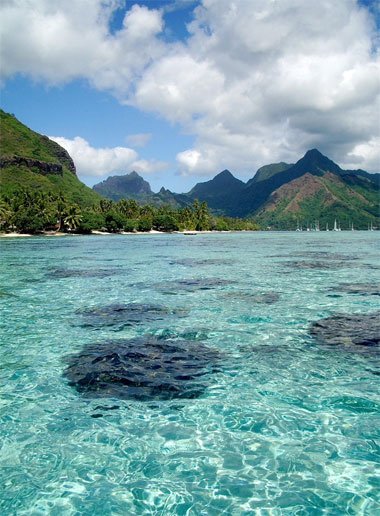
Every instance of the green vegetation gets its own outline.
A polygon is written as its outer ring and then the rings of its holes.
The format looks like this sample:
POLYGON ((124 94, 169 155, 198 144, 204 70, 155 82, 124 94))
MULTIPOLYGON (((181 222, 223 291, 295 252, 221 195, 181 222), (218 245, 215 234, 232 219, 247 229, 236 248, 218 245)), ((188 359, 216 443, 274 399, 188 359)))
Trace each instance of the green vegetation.
POLYGON ((110 200, 102 199, 91 207, 80 208, 78 204, 72 203, 61 193, 57 195, 51 192, 34 191, 23 188, 9 196, 5 195, 0 200, 0 230, 4 232, 37 233, 48 231, 63 231, 87 234, 94 230, 99 230, 113 233, 128 232, 148 232, 152 229, 165 232, 189 230, 213 230, 218 231, 241 230, 255 230, 259 229, 258 225, 253 221, 244 220, 225 217, 215 217, 209 214, 206 202, 200 204, 196 199, 191 207, 186 207, 182 209, 176 209, 170 206, 155 207, 151 205, 139 206, 135 200, 120 200, 116 203, 110 200))
POLYGON ((74 164, 67 151, 47 137, 30 130, 13 116, 0 110, 1 133, 0 183, 1 189, 0 231, 15 231, 33 233, 46 230, 88 232, 102 229, 109 232, 158 230, 162 231, 201 230, 257 230, 259 225, 264 228, 294 230, 297 226, 310 227, 318 221, 321 229, 337 220, 343 228, 349 228, 353 222, 355 229, 366 229, 369 224, 380 228, 379 205, 379 174, 369 174, 362 170, 345 171, 315 149, 309 151, 294 166, 282 162, 262 167, 250 181, 244 183, 225 170, 209 181, 199 183, 187 194, 177 194, 163 188, 157 193, 152 192, 149 184, 135 172, 126 175, 110 177, 90 190, 77 178, 74 164))
POLYGON ((12 115, 0 110, 1 132, 1 151, 3 156, 20 156, 28 158, 37 159, 44 162, 48 162, 59 163, 58 157, 54 155, 52 150, 47 143, 49 139, 31 130, 21 123, 12 115))
POLYGON ((34 172, 26 166, 10 166, 0 170, 0 176, 1 192, 3 196, 11 196, 16 195, 19 190, 25 188, 31 191, 40 192, 47 195, 51 192, 58 196, 62 191, 69 202, 76 203, 82 207, 91 206, 96 202, 100 200, 100 196, 82 183, 69 171, 63 168, 62 176, 58 175, 48 175, 44 176, 34 172))
POLYGON ((284 171, 288 169, 294 165, 283 162, 279 163, 271 164, 263 166, 258 169, 254 177, 248 181, 247 185, 248 184, 256 183, 268 179, 274 175, 284 171))
POLYGON ((35 191, 45 195, 58 195, 63 191, 68 202, 77 204, 81 207, 89 207, 100 200, 100 196, 81 182, 76 175, 74 163, 68 153, 60 146, 48 138, 31 130, 21 123, 13 116, 0 110, 0 117, 1 129, 0 133, 1 163, 0 175, 1 195, 10 197, 17 194, 19 190, 25 188, 31 191, 35 191))
POLYGON ((379 190, 375 183, 357 176, 349 176, 349 182, 344 178, 336 177, 334 181, 326 176, 321 176, 319 180, 322 187, 311 196, 303 195, 297 202, 297 210, 288 209, 299 194, 299 190, 291 195, 281 194, 281 189, 277 190, 277 200, 273 208, 269 209, 264 206, 262 210, 258 210, 255 218, 262 228, 293 230, 298 226, 305 228, 311 228, 318 222, 320 229, 325 229, 327 223, 331 230, 335 219, 339 223, 342 229, 349 229, 353 223, 355 229, 367 229, 370 224, 376 227, 380 227, 379 200, 379 190))

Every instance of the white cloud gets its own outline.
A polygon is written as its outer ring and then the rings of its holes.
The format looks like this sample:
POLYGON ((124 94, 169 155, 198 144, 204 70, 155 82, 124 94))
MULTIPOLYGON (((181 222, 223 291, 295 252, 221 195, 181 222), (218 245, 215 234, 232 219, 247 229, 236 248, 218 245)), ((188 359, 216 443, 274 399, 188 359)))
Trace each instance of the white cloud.
POLYGON ((138 156, 135 150, 124 147, 104 148, 94 148, 84 139, 78 136, 72 140, 61 137, 55 137, 51 136, 50 138, 66 149, 74 161, 77 169, 78 175, 102 177, 114 173, 129 172, 133 170, 133 165, 137 160, 138 156))
MULTIPOLYGON (((181 122, 186 131, 196 136, 194 147, 178 153, 177 160, 181 174, 212 175, 226 166, 234 170, 254 172, 257 167, 270 161, 284 160, 295 161, 308 149, 316 146, 337 161, 345 162, 355 145, 366 145, 379 131, 376 103, 379 94, 380 78, 379 55, 373 51, 373 22, 367 12, 351 0, 336 2, 325 0, 311 4, 302 0, 287 0, 264 3, 258 0, 204 0, 189 28, 192 34, 187 44, 173 48, 171 53, 160 58, 146 70, 136 89, 135 102, 137 106, 154 110, 173 122, 181 122)), ((361 153, 363 164, 374 166, 374 161, 367 161, 361 153)))
POLYGON ((112 34, 109 28, 112 12, 125 3, 117 0, 81 0, 62 2, 58 0, 9 0, 1 6, 3 41, 2 69, 5 76, 18 72, 53 83, 68 81, 80 77, 88 79, 96 88, 113 92, 120 100, 146 111, 156 112, 172 123, 179 123, 184 131, 195 136, 193 148, 183 150, 176 155, 179 169, 183 175, 197 174, 212 175, 224 168, 252 174, 260 165, 279 160, 295 161, 309 148, 316 147, 340 164, 349 163, 373 171, 379 169, 372 145, 379 136, 379 112, 378 103, 380 83, 379 41, 373 16, 355 0, 320 0, 316 2, 301 0, 204 0, 194 11, 194 19, 188 26, 190 36, 187 41, 166 43, 159 37, 163 29, 164 11, 135 5, 126 12, 122 28, 112 34))
POLYGON ((347 168, 354 169, 359 166, 365 170, 375 170, 380 171, 380 137, 371 139, 368 143, 360 144, 355 146, 352 151, 348 152, 347 156, 347 160, 346 164, 347 168))
POLYGON ((144 147, 148 142, 151 139, 152 135, 151 133, 138 133, 134 134, 131 134, 125 137, 125 139, 126 143, 127 143, 133 147, 144 147))
POLYGON ((148 174, 165 171, 169 167, 169 163, 152 159, 150 160, 143 159, 139 159, 134 161, 131 166, 133 170, 140 174, 148 174))
POLYGON ((10 0, 3 3, 0 11, 1 17, 2 46, 1 57, 3 78, 19 72, 29 75, 35 79, 47 81, 53 85, 79 78, 86 78, 98 89, 108 89, 119 95, 128 91, 136 78, 150 61, 163 53, 163 44, 156 37, 163 28, 162 13, 158 10, 135 5, 125 14, 122 28, 111 35, 109 27, 112 14, 115 9, 124 5, 120 0, 78 0, 61 2, 61 0, 10 0))
POLYGON ((90 145, 88 141, 77 135, 73 140, 62 137, 57 137, 51 136, 50 138, 68 151, 74 162, 79 176, 92 177, 105 177, 111 174, 121 174, 128 173, 134 170, 139 173, 148 174, 165 170, 168 166, 168 163, 154 160, 147 160, 139 158, 135 150, 125 147, 103 148, 95 148, 90 145))

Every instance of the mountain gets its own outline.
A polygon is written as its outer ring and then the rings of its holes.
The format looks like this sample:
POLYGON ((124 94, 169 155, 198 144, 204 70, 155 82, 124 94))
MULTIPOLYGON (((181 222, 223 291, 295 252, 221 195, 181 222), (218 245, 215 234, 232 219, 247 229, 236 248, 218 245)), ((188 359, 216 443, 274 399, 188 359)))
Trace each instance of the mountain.
POLYGON ((353 223, 355 227, 365 229, 369 223, 374 222, 379 226, 379 174, 369 174, 363 171, 350 171, 342 170, 339 166, 315 149, 307 152, 304 157, 292 167, 254 187, 249 188, 249 193, 252 197, 251 205, 254 209, 254 216, 262 226, 283 229, 295 229, 297 222, 305 226, 314 224, 318 221, 321 228, 333 223, 336 218, 346 229, 353 223))
POLYGON ((116 202, 120 199, 124 198, 133 194, 134 198, 139 197, 143 198, 152 194, 152 192, 149 183, 146 181, 134 171, 128 174, 119 176, 110 176, 105 180, 93 186, 93 190, 104 197, 111 199, 116 202))
POLYGON ((238 202, 239 195, 246 186, 244 182, 234 177, 229 170, 224 170, 214 177, 213 179, 206 182, 196 184, 191 191, 185 194, 192 199, 197 199, 200 201, 206 201, 209 207, 217 214, 224 214, 232 209, 235 203, 238 202))
POLYGON ((245 187, 245 183, 234 177, 229 170, 224 170, 211 180, 206 182, 196 184, 190 192, 183 194, 174 193, 169 190, 162 187, 158 193, 153 193, 148 182, 147 182, 135 172, 121 176, 113 176, 100 183, 94 185, 93 189, 97 192, 105 197, 116 201, 122 198, 133 198, 140 204, 150 203, 157 206, 167 204, 179 208, 189 205, 196 199, 207 202, 208 205, 215 213, 219 211, 223 213, 227 210, 229 205, 234 202, 235 196, 245 187))
MULTIPOLYGON (((211 212, 217 215, 225 215, 233 217, 253 217, 264 227, 268 226, 279 229, 294 229, 298 223, 306 225, 319 221, 321 227, 327 223, 332 224, 335 218, 347 227, 352 221, 356 227, 366 228, 370 222, 380 227, 379 214, 379 182, 380 174, 370 174, 362 170, 346 171, 315 149, 308 151, 296 164, 288 164, 283 162, 267 165, 260 168, 252 179, 245 183, 234 177, 230 171, 224 170, 209 181, 198 183, 188 193, 177 194, 163 188, 156 194, 151 192, 149 185, 137 173, 132 173, 135 182, 127 183, 129 188, 125 187, 121 196, 120 189, 112 198, 131 197, 136 199, 140 204, 151 203, 155 205, 169 204, 176 208, 192 204, 195 198, 201 202, 206 201, 211 212), (142 194, 132 188, 132 184, 145 185, 146 194, 142 194)), ((99 190, 98 186, 106 184, 107 180, 93 188, 107 197, 112 193, 99 190)), ((116 178, 112 178, 112 184, 117 185, 116 178)), ((130 174, 120 178, 129 178, 130 174)))
POLYGON ((283 162, 271 164, 260 168, 252 179, 245 183, 234 177, 229 170, 222 171, 209 181, 198 183, 187 193, 178 194, 164 188, 156 193, 152 192, 149 183, 135 172, 109 178, 90 189, 78 180, 74 163, 66 150, 46 136, 34 132, 21 123, 12 115, 0 110, 1 129, 0 134, 0 172, 1 194, 10 195, 21 187, 58 194, 62 192, 69 202, 75 202, 82 207, 93 205, 101 199, 100 195, 117 201, 122 198, 135 198, 140 205, 148 203, 158 206, 168 204, 176 208, 191 206, 194 200, 205 201, 213 214, 235 217, 254 217, 262 226, 277 229, 294 229, 298 223, 305 226, 318 220, 321 228, 337 219, 346 228, 352 223, 355 227, 365 229, 370 223, 380 228, 379 206, 380 174, 370 174, 362 170, 344 170, 316 149, 309 150, 299 161, 292 165, 283 162))
POLYGON ((265 180, 269 178, 274 175, 284 171, 293 166, 292 164, 288 164, 284 162, 274 164, 266 165, 258 169, 254 177, 247 182, 247 185, 265 180))
POLYGON ((196 184, 188 194, 191 198, 201 198, 206 200, 206 198, 214 199, 220 197, 225 197, 228 192, 235 193, 240 191, 245 185, 245 183, 234 177, 229 170, 224 170, 217 175, 211 180, 196 184))
POLYGON ((74 163, 66 150, 46 136, 34 132, 20 122, 12 115, 0 110, 0 121, 1 125, 0 138, 0 174, 1 194, 10 196, 16 190, 22 187, 54 193, 63 193, 68 201, 76 203, 81 206, 90 206, 100 200, 99 195, 82 183, 77 177, 74 163))
POLYGON ((143 179, 137 172, 134 171, 128 174, 108 177, 107 179, 93 186, 93 190, 104 197, 111 199, 116 202, 120 199, 134 199, 139 205, 150 204, 157 206, 168 204, 175 208, 180 208, 191 204, 191 199, 184 194, 178 194, 174 193, 169 190, 162 187, 158 193, 153 193, 148 182, 143 179))
MULTIPOLYGON (((326 185, 327 190, 330 186, 334 191, 337 188, 343 188, 347 191, 349 180, 357 179, 355 188, 363 188, 363 195, 369 194, 368 200, 371 205, 375 202, 374 206, 376 211, 376 203, 373 197, 373 187, 376 191, 376 179, 361 177, 357 174, 342 170, 338 165, 322 154, 316 149, 312 149, 305 154, 296 164, 263 180, 254 182, 248 182, 246 188, 242 193, 240 200, 240 205, 236 205, 232 215, 237 216, 257 215, 263 216, 265 211, 264 207, 273 206, 273 196, 268 205, 267 203, 271 195, 278 189, 307 174, 316 177, 323 177, 328 172, 333 175, 336 179, 340 179, 340 186, 330 184, 326 185)), ((289 191, 284 189, 277 193, 277 197, 282 199, 284 191, 289 191)), ((295 192, 301 182, 293 184, 295 192)), ((345 195, 349 197, 353 192, 346 191, 345 195)), ((296 195, 303 197, 301 192, 296 195)), ((276 219, 274 216, 272 221, 276 219)))

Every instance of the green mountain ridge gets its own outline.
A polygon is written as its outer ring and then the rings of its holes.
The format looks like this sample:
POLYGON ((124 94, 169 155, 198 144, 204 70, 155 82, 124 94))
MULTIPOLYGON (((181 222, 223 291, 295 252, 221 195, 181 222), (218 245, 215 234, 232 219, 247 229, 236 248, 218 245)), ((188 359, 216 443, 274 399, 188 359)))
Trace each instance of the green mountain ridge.
POLYGON ((253 178, 252 178, 247 182, 247 186, 251 184, 259 182, 268 179, 272 176, 279 173, 284 171, 293 166, 293 164, 288 164, 284 162, 266 165, 265 165, 258 169, 256 173, 253 178))
POLYGON ((122 176, 111 176, 97 184, 92 189, 102 196, 111 199, 116 202, 124 196, 130 194, 143 197, 148 197, 153 193, 148 182, 146 181, 134 171, 130 173, 122 176))
POLYGON ((264 227, 279 229, 294 229, 297 224, 307 225, 319 221, 321 227, 337 219, 347 226, 354 223, 355 227, 365 229, 370 223, 379 228, 379 186, 380 174, 370 174, 362 170, 343 170, 338 165, 315 149, 310 150, 293 165, 282 162, 264 166, 246 183, 238 179, 228 170, 224 170, 210 180, 198 183, 188 193, 175 193, 162 187, 158 193, 152 192, 149 183, 135 172, 119 176, 112 176, 90 189, 78 179, 73 161, 66 150, 48 138, 29 129, 13 116, 0 110, 1 131, 0 180, 2 196, 11 196, 22 188, 57 196, 63 194, 68 202, 78 204, 80 208, 90 207, 99 203, 103 196, 114 201, 133 199, 141 206, 148 204, 158 207, 168 206, 174 209, 191 207, 195 200, 207 204, 211 213, 216 216, 254 218, 264 227))
POLYGON ((122 175, 111 176, 99 183, 93 186, 93 190, 102 196, 115 202, 121 199, 134 199, 139 205, 152 204, 156 206, 170 205, 174 208, 180 208, 191 205, 191 201, 186 195, 173 193, 169 190, 162 187, 159 192, 155 193, 151 190, 149 183, 142 178, 135 170, 130 173, 122 175))
POLYGON ((78 179, 74 163, 66 150, 46 136, 40 134, 33 131, 20 122, 12 115, 0 110, 0 121, 1 125, 0 138, 0 176, 1 194, 10 196, 21 188, 28 188, 32 190, 55 194, 63 193, 68 201, 75 203, 82 207, 90 206, 100 200, 100 196, 78 179))
MULTIPOLYGON (((311 149, 294 165, 281 162, 261 167, 252 179, 245 183, 234 177, 230 171, 224 170, 209 181, 198 183, 187 193, 176 194, 162 188, 158 194, 151 194, 143 200, 158 205, 162 200, 162 191, 166 196, 165 203, 183 206, 197 199, 201 202, 205 201, 214 215, 224 215, 232 217, 253 217, 264 227, 270 227, 278 229, 294 229, 297 223, 312 224, 319 219, 320 225, 332 223, 336 217, 347 226, 354 223, 359 227, 365 228, 371 222, 379 226, 379 182, 380 174, 370 174, 360 169, 351 171, 344 170, 316 149, 311 149)), ((139 201, 139 199, 130 192, 129 195, 139 201)))

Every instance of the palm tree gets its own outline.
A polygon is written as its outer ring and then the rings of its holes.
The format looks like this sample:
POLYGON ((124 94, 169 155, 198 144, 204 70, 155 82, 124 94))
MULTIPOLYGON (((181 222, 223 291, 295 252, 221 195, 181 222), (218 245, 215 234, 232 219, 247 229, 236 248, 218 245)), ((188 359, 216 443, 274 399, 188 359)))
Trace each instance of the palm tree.
POLYGON ((56 203, 55 206, 55 215, 57 219, 58 228, 56 230, 58 233, 61 229, 63 220, 67 211, 68 207, 68 205, 63 193, 64 192, 59 192, 59 194, 54 196, 52 195, 50 196, 50 200, 56 203))
POLYGON ((12 213, 11 208, 8 203, 4 200, 0 198, 0 226, 6 225, 11 214, 12 213))
POLYGON ((114 208, 114 201, 113 201, 109 199, 101 199, 99 203, 98 208, 101 213, 106 213, 110 211, 114 208))
POLYGON ((137 218, 140 214, 140 208, 136 201, 133 199, 120 199, 116 204, 116 208, 119 213, 123 215, 128 219, 132 219, 137 218))
POLYGON ((153 216, 154 212, 154 207, 148 204, 145 204, 144 206, 140 208, 140 215, 143 217, 149 217, 153 216))
POLYGON ((72 205, 68 208, 66 216, 64 220, 64 223, 68 226, 70 230, 76 229, 79 225, 82 219, 81 213, 78 204, 73 204, 75 205, 72 205))

